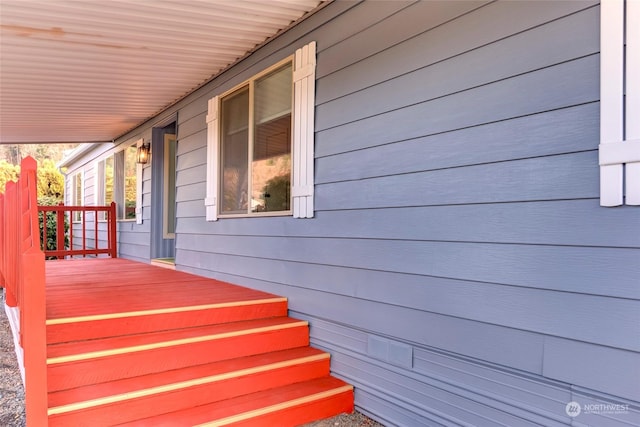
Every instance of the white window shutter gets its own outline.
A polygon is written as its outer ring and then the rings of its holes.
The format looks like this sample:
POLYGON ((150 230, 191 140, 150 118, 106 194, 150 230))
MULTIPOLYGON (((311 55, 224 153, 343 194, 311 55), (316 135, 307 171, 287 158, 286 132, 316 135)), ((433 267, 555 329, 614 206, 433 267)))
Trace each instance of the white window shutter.
POLYGON ((293 180, 292 184, 293 214, 294 218, 312 218, 314 214, 314 123, 315 89, 316 45, 315 41, 295 51, 293 79, 294 86, 293 125, 293 180))
MULTIPOLYGON (((136 224, 143 224, 143 169, 144 165, 137 163, 136 166, 136 207, 135 212, 136 224)), ((144 140, 140 139, 136 144, 136 147, 140 147, 144 144, 144 140)))
POLYGON ((219 138, 218 111, 219 97, 215 96, 208 101, 208 113, 206 117, 207 127, 207 141, 206 186, 206 195, 204 200, 206 212, 206 221, 216 221, 218 218, 218 209, 217 205, 218 189, 219 138))
POLYGON ((94 205, 97 206, 101 205, 101 196, 102 186, 100 182, 101 173, 100 172, 100 161, 94 162, 93 175, 93 180, 94 186, 93 184, 94 196, 94 205))
POLYGON ((633 141, 635 146, 634 153, 627 161, 626 166, 626 205, 640 205, 640 1, 634 1, 627 1, 626 26, 626 103, 625 108, 626 118, 625 127, 627 144, 633 141))
POLYGON ((640 205, 640 120, 640 113, 640 1, 609 0, 601 3, 601 78, 600 123, 601 127, 599 153, 600 175, 600 206, 620 206, 625 200, 627 205, 640 205))

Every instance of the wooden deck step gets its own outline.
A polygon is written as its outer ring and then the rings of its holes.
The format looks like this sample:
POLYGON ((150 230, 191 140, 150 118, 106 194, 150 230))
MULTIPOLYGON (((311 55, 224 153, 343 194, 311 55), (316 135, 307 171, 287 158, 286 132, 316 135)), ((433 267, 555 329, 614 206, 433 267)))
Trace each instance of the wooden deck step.
POLYGON ((265 318, 287 316, 287 299, 279 297, 265 298, 257 297, 195 305, 164 307, 160 308, 125 311, 54 319, 47 320, 47 342, 50 344, 144 333, 166 329, 168 326, 177 329, 265 318))
POLYGON ((276 388, 246 395, 185 410, 139 420, 134 422, 120 424, 124 426, 135 427, 164 426, 179 427, 196 426, 219 427, 223 426, 246 427, 291 427, 332 416, 340 413, 353 411, 353 387, 334 377, 325 377, 317 379, 276 388))
POLYGON ((309 347, 304 347, 191 367, 52 393, 49 394, 49 427, 95 425, 96 420, 100 420, 100 425, 114 425, 150 417, 157 415, 160 407, 165 414, 240 396, 249 393, 262 391, 324 377, 329 374, 329 354, 309 347))
POLYGON ((223 324, 77 342, 48 345, 48 387, 50 392, 62 390, 119 379, 132 377, 218 361, 309 345, 308 322, 285 317, 280 317, 223 324))

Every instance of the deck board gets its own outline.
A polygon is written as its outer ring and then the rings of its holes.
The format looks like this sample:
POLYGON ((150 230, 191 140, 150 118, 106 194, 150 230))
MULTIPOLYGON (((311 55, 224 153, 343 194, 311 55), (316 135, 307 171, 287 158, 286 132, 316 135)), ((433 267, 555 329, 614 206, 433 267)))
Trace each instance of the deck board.
POLYGON ((113 314, 117 313, 208 305, 277 298, 276 295, 178 271, 165 269, 151 265, 123 259, 100 258, 94 259, 60 260, 46 262, 47 292, 47 320, 113 314))

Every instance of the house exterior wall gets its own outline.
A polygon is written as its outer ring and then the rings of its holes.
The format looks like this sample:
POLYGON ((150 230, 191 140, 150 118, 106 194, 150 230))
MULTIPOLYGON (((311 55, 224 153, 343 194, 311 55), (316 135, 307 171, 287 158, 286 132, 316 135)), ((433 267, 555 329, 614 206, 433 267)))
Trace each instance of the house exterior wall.
MULTIPOLYGON (((134 143, 140 137, 123 139, 116 144, 111 143, 93 144, 94 148, 79 156, 65 167, 65 205, 74 205, 73 196, 73 176, 78 173, 83 174, 83 206, 96 206, 96 195, 99 186, 96 166, 97 162, 134 143)), ((149 243, 150 239, 150 224, 149 220, 150 212, 150 165, 146 165, 143 169, 143 206, 147 216, 147 221, 140 225, 136 224, 134 220, 117 220, 117 234, 118 256, 148 263, 150 259, 149 243)), ((85 226, 86 234, 86 248, 95 248, 95 231, 96 223, 93 214, 88 214, 85 226)), ((107 222, 98 221, 98 247, 103 248, 107 247, 107 222)), ((74 231, 73 244, 75 248, 82 248, 82 224, 73 221, 72 226, 74 231)))
MULTIPOLYGON (((564 407, 576 400, 584 408, 573 425, 624 426, 640 424, 640 211, 634 207, 603 208, 599 206, 599 5, 595 2, 335 2, 286 32, 162 114, 178 116, 176 268, 287 296, 292 315, 310 321, 312 344, 331 352, 333 373, 355 385, 358 408, 386 424, 408 426, 437 425, 567 425, 572 422, 564 407), (317 40, 315 164, 315 218, 270 217, 205 220, 206 129, 207 100, 231 88, 282 59, 311 40, 317 40), (618 411, 587 405, 597 403, 623 405, 618 411)), ((120 256, 144 260, 149 245, 150 167, 144 168, 144 224, 120 224, 120 256)), ((122 141, 151 133, 152 122, 124 137, 122 141)))

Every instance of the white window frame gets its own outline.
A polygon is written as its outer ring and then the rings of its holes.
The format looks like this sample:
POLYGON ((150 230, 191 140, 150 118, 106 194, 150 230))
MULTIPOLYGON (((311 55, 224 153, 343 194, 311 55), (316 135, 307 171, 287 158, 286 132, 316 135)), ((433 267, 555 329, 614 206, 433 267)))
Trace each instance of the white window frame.
POLYGON ((316 43, 312 42, 295 51, 292 57, 287 58, 257 74, 247 81, 220 95, 212 97, 208 102, 207 127, 207 175, 205 205, 207 221, 216 221, 219 217, 253 217, 293 215, 294 218, 312 218, 314 214, 314 123, 315 89, 316 43), (220 214, 220 160, 220 100, 237 89, 287 63, 293 62, 292 136, 291 210, 273 212, 238 214, 220 214))
POLYGON ((600 206, 640 205, 640 119, 640 41, 640 0, 603 0, 601 4, 601 76, 600 123, 601 127, 599 151, 600 179, 600 206))
MULTIPOLYGON (((111 158, 113 165, 115 175, 115 157, 114 153, 110 153, 94 163, 94 206, 105 206, 109 204, 106 200, 106 161, 111 158)), ((98 216, 98 222, 106 222, 106 215, 102 214, 98 216)), ((115 183, 115 176, 114 178, 114 185, 115 183)))
MULTIPOLYGON (((132 147, 139 148, 143 143, 143 139, 140 139, 134 142, 129 142, 122 144, 113 152, 114 160, 114 175, 117 169, 115 166, 116 160, 116 154, 122 153, 122 157, 123 161, 121 173, 123 174, 122 179, 122 200, 116 200, 116 203, 122 205, 121 211, 122 213, 122 217, 118 216, 117 220, 120 222, 136 222, 136 224, 142 224, 142 185, 143 165, 136 162, 136 203, 135 218, 126 218, 126 169, 125 165, 126 157, 125 151, 132 147)), ((117 180, 114 176, 114 185, 117 180)))

